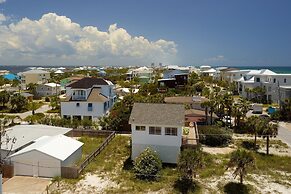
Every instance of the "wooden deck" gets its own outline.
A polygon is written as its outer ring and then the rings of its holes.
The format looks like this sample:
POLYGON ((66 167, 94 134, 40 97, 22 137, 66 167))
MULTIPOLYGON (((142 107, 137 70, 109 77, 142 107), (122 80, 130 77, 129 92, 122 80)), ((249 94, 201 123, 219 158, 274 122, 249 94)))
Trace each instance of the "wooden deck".
POLYGON ((197 126, 196 122, 195 125, 193 127, 189 127, 189 133, 187 135, 183 135, 182 138, 182 147, 193 147, 197 146, 198 142, 199 144, 199 139, 197 127, 197 126))

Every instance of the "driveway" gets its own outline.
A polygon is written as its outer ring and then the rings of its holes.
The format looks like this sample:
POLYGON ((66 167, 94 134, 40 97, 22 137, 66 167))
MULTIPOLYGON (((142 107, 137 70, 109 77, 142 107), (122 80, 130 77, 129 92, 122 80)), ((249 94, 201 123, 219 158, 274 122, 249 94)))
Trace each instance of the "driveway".
POLYGON ((278 137, 280 139, 284 142, 288 144, 290 148, 291 146, 291 123, 281 122, 279 122, 278 137))
POLYGON ((25 177, 27 176, 14 176, 3 184, 3 193, 6 194, 40 194, 46 191, 46 186, 50 184, 51 179, 47 178, 25 177))

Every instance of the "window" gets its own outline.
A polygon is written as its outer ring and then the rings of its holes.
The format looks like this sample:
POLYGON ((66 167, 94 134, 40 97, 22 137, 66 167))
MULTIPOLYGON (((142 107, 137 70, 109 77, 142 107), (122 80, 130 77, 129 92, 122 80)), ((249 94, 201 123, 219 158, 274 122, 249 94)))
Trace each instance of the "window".
POLYGON ((145 131, 145 126, 136 126, 136 131, 145 131))
POLYGON ((288 82, 287 81, 285 77, 284 79, 284 83, 288 82))
POLYGON ((92 111, 93 109, 92 103, 88 103, 88 111, 92 111))
POLYGON ((176 136, 177 136, 177 128, 173 128, 167 127, 165 129, 165 135, 176 136))
POLYGON ((260 82, 260 78, 256 78, 256 82, 260 82))
POLYGON ((276 78, 274 78, 273 81, 273 83, 276 83, 276 78))
POLYGON ((76 107, 79 107, 80 105, 80 103, 76 103, 76 107))
POLYGON ((161 135, 161 127, 149 127, 149 134, 156 135, 161 135))

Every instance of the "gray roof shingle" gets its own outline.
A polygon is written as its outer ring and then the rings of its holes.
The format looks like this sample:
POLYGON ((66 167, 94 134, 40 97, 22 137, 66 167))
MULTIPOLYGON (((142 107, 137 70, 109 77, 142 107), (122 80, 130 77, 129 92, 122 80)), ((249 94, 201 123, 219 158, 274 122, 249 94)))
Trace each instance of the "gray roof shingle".
POLYGON ((158 125, 177 126, 184 126, 185 118, 185 110, 184 105, 178 104, 166 104, 146 103, 135 103, 132 110, 129 121, 130 124, 135 124, 154 125, 158 125))

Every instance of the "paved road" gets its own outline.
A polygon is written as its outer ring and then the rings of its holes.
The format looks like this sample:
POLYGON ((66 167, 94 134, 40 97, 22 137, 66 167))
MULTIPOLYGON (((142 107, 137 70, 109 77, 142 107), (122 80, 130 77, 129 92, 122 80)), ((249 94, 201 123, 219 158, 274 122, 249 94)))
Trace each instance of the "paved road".
MULTIPOLYGON (((5 113, 3 114, 10 115, 16 115, 20 116, 21 119, 23 119, 30 115, 32 115, 32 111, 26 111, 28 112, 20 113, 5 113)), ((36 113, 43 113, 49 110, 50 110, 50 109, 49 105, 44 105, 42 106, 38 109, 34 112, 36 113)))
POLYGON ((278 138, 285 142, 286 143, 291 147, 291 124, 282 122, 280 122, 279 125, 278 134, 278 138))

